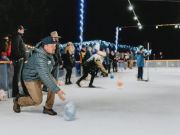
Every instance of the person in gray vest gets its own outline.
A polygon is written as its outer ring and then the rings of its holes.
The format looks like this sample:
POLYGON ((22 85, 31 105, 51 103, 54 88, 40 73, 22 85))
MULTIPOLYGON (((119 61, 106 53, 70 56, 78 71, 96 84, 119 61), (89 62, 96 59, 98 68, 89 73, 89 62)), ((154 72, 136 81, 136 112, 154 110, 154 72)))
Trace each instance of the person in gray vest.
POLYGON ((13 108, 14 112, 19 113, 21 112, 21 107, 32 106, 41 104, 43 98, 42 89, 42 84, 47 86, 46 87, 49 89, 47 98, 43 111, 43 113, 51 115, 57 115, 57 111, 56 113, 52 108, 54 103, 55 94, 58 94, 59 98, 63 101, 65 100, 65 94, 63 90, 58 86, 57 82, 51 73, 54 65, 55 64, 54 60, 53 55, 55 52, 57 42, 53 41, 52 37, 47 37, 43 39, 42 39, 40 47, 35 49, 32 55, 24 65, 22 73, 23 80, 29 94, 29 96, 25 96, 17 97, 13 100, 14 103, 13 108))

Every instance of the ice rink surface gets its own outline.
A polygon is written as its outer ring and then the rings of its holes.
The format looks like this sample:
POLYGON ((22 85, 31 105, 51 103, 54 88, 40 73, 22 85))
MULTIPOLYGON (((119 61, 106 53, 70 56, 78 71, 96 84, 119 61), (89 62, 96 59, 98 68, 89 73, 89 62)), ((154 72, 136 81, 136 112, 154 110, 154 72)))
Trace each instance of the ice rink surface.
MULTIPOLYGON (((41 105, 34 107, 26 107, 22 108, 22 112, 18 114, 13 112, 12 108, 13 104, 11 98, 6 101, 0 101, 0 135, 180 135, 180 68, 149 68, 149 82, 139 81, 136 78, 137 71, 135 68, 131 70, 127 69, 114 74, 114 79, 101 77, 95 78, 94 84, 98 88, 91 88, 85 87, 79 88, 76 84, 63 86, 62 88, 66 93, 66 98, 76 104, 77 113, 75 121, 65 121, 62 116, 62 109, 63 103, 56 97, 54 108, 59 114, 56 116, 50 116, 42 113, 43 106, 46 98, 46 94, 44 94, 44 100, 41 105), (124 83, 124 88, 117 88, 117 82, 120 78, 124 83)), ((86 86, 88 85, 88 81, 84 81, 82 85, 86 86)), ((147 76, 145 67, 144 72, 144 80, 147 76)), ((73 77, 72 81, 75 82, 78 78, 73 77)))

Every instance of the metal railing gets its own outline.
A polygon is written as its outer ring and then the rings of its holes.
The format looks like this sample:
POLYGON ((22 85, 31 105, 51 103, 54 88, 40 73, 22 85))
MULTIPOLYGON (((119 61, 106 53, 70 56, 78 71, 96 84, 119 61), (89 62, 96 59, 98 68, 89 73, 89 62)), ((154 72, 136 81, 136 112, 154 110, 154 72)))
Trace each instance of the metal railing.
POLYGON ((0 61, 0 89, 2 89, 6 91, 8 95, 8 97, 11 97, 12 93, 11 95, 12 91, 12 83, 13 73, 14 69, 13 71, 13 66, 11 61, 0 61))
MULTIPOLYGON (((5 90, 8 94, 8 97, 11 97, 12 93, 12 85, 13 71, 14 71, 13 67, 12 62, 8 61, 0 61, 0 89, 1 89, 5 90)), ((148 66, 150 68, 155 68, 153 67, 160 68, 170 68, 174 67, 172 68, 180 67, 180 60, 146 60, 146 62, 145 66, 148 66)), ((62 71, 65 72, 64 71, 63 69, 60 73, 61 75, 61 76, 65 74, 63 73, 61 73, 62 71)), ((75 71, 73 73, 76 77, 76 71, 75 71)))
POLYGON ((169 67, 180 67, 180 60, 146 60, 146 67, 148 64, 148 67, 164 67, 162 68, 166 67, 168 68, 169 67))

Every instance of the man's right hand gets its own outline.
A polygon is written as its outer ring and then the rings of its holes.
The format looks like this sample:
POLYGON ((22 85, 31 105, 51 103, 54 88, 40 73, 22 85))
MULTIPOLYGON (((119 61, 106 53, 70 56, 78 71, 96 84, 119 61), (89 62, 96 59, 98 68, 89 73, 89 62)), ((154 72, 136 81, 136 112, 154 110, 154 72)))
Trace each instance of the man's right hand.
POLYGON ((63 90, 59 90, 57 93, 60 99, 63 101, 65 100, 65 92, 63 90))

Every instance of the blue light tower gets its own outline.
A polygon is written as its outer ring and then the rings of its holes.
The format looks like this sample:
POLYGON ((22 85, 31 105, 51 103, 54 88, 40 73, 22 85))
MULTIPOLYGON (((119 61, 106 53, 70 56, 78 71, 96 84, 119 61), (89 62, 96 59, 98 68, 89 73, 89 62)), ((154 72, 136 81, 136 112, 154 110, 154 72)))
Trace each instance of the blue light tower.
POLYGON ((79 38, 80 40, 80 48, 82 45, 83 40, 83 36, 84 28, 83 30, 84 26, 84 0, 80 0, 80 28, 79 26, 80 34, 79 38))
POLYGON ((119 37, 119 31, 123 30, 119 27, 116 27, 115 42, 115 47, 117 52, 117 49, 119 37))
POLYGON ((115 44, 117 47, 118 41, 119 31, 119 27, 116 27, 116 29, 115 40, 115 44))

